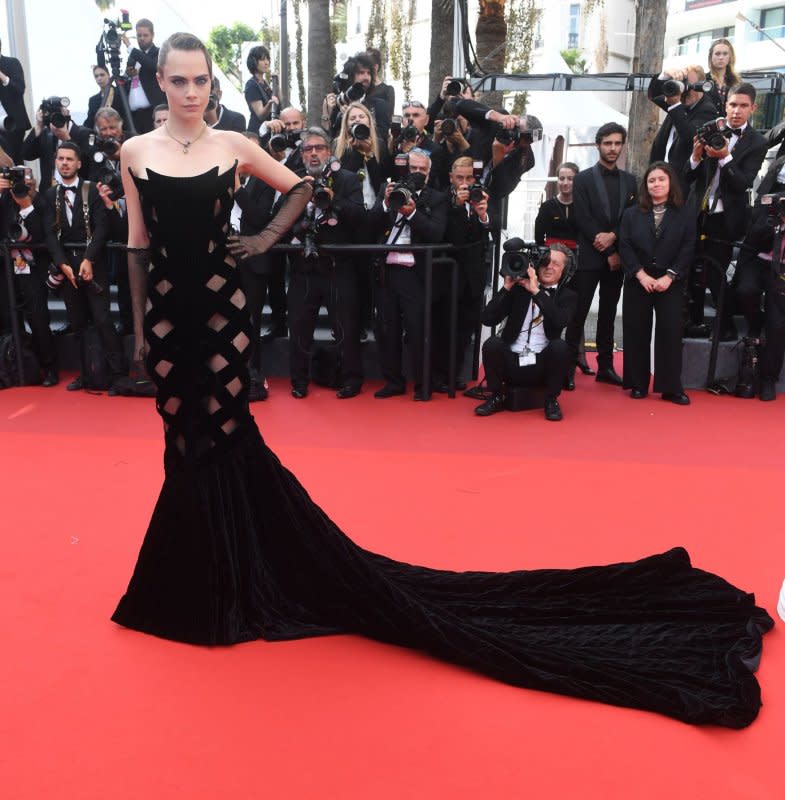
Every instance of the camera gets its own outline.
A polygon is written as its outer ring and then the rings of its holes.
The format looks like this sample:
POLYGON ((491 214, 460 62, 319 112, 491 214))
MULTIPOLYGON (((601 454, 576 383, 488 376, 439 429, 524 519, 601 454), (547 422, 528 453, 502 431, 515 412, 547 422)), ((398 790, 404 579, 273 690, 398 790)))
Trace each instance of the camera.
POLYGON ((330 192, 330 180, 332 173, 341 169, 340 161, 331 155, 323 167, 321 175, 313 182, 313 192, 312 201, 315 207, 323 212, 330 208, 332 200, 330 192))
POLYGON ((52 125, 56 128, 62 128, 67 124, 68 118, 61 110, 70 106, 70 99, 67 97, 52 96, 44 99, 39 107, 42 114, 42 124, 45 126, 52 125))
POLYGON ((424 188, 426 180, 425 176, 421 173, 411 173, 406 176, 394 184, 391 192, 388 197, 388 205, 395 213, 399 212, 402 206, 407 205, 411 202, 415 194, 424 188))
POLYGON ((334 77, 332 88, 340 105, 347 105, 352 102, 362 102, 366 93, 366 88, 361 82, 353 82, 353 77, 356 70, 356 63, 354 59, 349 59, 345 63, 341 72, 334 77))
POLYGON ((93 161, 96 163, 102 163, 107 157, 116 156, 119 152, 122 143, 117 139, 113 137, 102 138, 91 134, 88 139, 89 146, 93 149, 93 161))
POLYGON ((711 91, 714 87, 714 83, 709 80, 693 83, 686 83, 672 79, 664 81, 662 88, 663 94, 667 97, 680 96, 686 91, 692 90, 705 93, 711 91))
POLYGON ((482 183, 475 183, 469 187, 469 203, 480 203, 485 199, 486 189, 482 183))
POLYGON ((766 221, 770 226, 775 227, 785 223, 785 193, 775 193, 771 194, 765 194, 760 197, 760 204, 767 207, 767 217, 766 221))
POLYGON ((519 125, 511 129, 506 129, 499 126, 494 138, 499 142, 505 145, 523 143, 531 144, 536 141, 541 141, 543 132, 541 128, 535 128, 524 130, 520 130, 520 118, 519 125))
POLYGON ((58 267, 51 263, 49 263, 48 272, 46 280, 46 285, 51 291, 56 292, 60 289, 65 278, 65 276, 58 267))
POLYGON ((13 132, 16 128, 16 123, 13 117, 3 113, 0 117, 0 131, 5 132, 13 132))
POLYGON ((20 198, 25 197, 30 193, 30 188, 26 183, 32 176, 32 168, 21 166, 13 166, 9 167, 0 167, 0 176, 12 183, 11 191, 14 196, 20 198))
POLYGON ((717 150, 722 149, 725 144, 725 140, 730 138, 732 133, 726 119, 724 118, 718 118, 702 125, 696 131, 696 135, 703 144, 717 150))
POLYGON ((350 127, 350 136, 357 141, 365 141, 370 139, 371 134, 370 127, 362 123, 356 123, 350 127))
POLYGON ((113 170, 109 168, 105 168, 101 172, 98 179, 99 182, 110 188, 109 200, 116 201, 124 196, 124 190, 121 176, 113 170))
POLYGON ((457 128, 457 124, 455 119, 451 118, 444 118, 441 123, 441 128, 440 128, 442 136, 447 137, 452 135, 456 132, 457 128))
POLYGON ((390 131, 394 139, 401 135, 401 124, 402 118, 398 115, 393 115, 391 119, 390 127, 390 131))
POLYGON ((402 128, 400 134, 402 140, 412 142, 416 141, 420 133, 418 129, 414 124, 410 122, 407 126, 402 128))
POLYGON ((448 97, 460 96, 464 88, 464 83, 461 79, 451 78, 445 89, 445 95, 448 97))
POLYGON ((550 248, 539 245, 534 242, 525 242, 521 239, 516 237, 505 242, 503 246, 504 253, 501 264, 500 272, 501 276, 516 280, 527 276, 529 266, 533 266, 535 270, 547 265, 550 261, 550 248))
POLYGON ((29 241, 31 237, 23 221, 21 221, 13 224, 10 228, 8 235, 9 241, 20 242, 29 241))
POLYGON ((121 19, 114 21, 107 18, 104 19, 104 29, 97 49, 104 54, 106 60, 110 66, 114 77, 119 77, 121 60, 120 55, 121 35, 120 31, 124 32, 132 29, 129 12, 126 10, 121 10, 121 19))
POLYGON ((280 153, 290 148, 295 148, 299 145, 302 133, 301 129, 296 131, 285 131, 275 134, 270 137, 269 144, 270 149, 276 152, 280 153))

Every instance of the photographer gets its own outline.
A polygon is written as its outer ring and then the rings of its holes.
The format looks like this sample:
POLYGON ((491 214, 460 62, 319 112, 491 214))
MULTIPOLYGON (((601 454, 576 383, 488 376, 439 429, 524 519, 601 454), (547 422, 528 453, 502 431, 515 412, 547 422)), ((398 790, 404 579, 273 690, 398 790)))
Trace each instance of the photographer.
POLYGON ((25 132, 31 127, 24 100, 25 84, 24 72, 18 59, 0 54, 0 118, 8 116, 14 123, 13 130, 2 130, 0 137, 3 149, 8 153, 15 163, 20 163, 22 159, 21 151, 25 132))
POLYGON ((444 106, 444 110, 434 122, 433 140, 445 150, 448 162, 450 166, 454 160, 462 156, 471 156, 471 145, 472 131, 466 118, 456 113, 455 109, 457 104, 455 101, 450 101, 444 106))
MULTIPOLYGON (((71 327, 80 342, 91 318, 98 331, 103 345, 106 362, 113 377, 124 375, 124 360, 121 343, 111 322, 107 267, 102 252, 107 238, 108 228, 104 204, 95 185, 82 182, 78 175, 81 164, 81 152, 73 142, 61 142, 57 150, 56 165, 60 180, 59 184, 48 189, 45 195, 45 239, 54 267, 52 280, 59 283, 71 327), (65 243, 87 242, 87 248, 66 248, 65 243)), ((81 374, 66 387, 71 391, 82 389, 84 385, 81 374)))
POLYGON ((572 285, 579 297, 576 311, 566 331, 565 338, 570 349, 571 364, 568 382, 574 383, 574 366, 577 362, 586 319, 596 290, 599 284, 599 308, 596 337, 598 354, 596 381, 621 386, 623 380, 613 368, 614 327, 617 307, 623 282, 620 257, 617 249, 619 227, 623 211, 636 202, 637 184, 634 176, 618 168, 617 163, 626 142, 626 130, 619 124, 611 122, 600 126, 594 137, 598 152, 598 163, 576 175, 573 182, 574 210, 578 231, 578 250, 577 269, 572 285))
MULTIPOLYGON (((430 167, 428 185, 437 190, 446 190, 449 186, 449 162, 444 149, 429 137, 426 130, 429 120, 425 107, 420 101, 409 100, 403 103, 402 109, 403 115, 401 130, 391 130, 388 142, 388 148, 393 160, 398 155, 406 155, 415 148, 425 151, 429 155, 430 167)), ((390 177, 396 177, 393 172, 390 177)))
MULTIPOLYGON (((373 395, 380 399, 406 394, 406 381, 402 365, 402 342, 405 336, 414 386, 414 400, 424 399, 422 388, 425 296, 424 281, 425 258, 423 253, 393 251, 386 254, 377 286, 377 338, 385 385, 373 395)), ((442 242, 447 220, 448 196, 426 185, 431 167, 429 152, 416 148, 408 152, 408 176, 397 183, 389 183, 369 216, 369 227, 382 236, 381 242, 399 245, 442 242)))
POLYGON ((705 91, 706 77, 702 66, 692 65, 681 70, 671 69, 652 79, 647 90, 649 99, 668 114, 657 133, 651 149, 649 162, 665 161, 673 167, 679 177, 684 193, 687 189, 684 169, 692 151, 693 140, 699 128, 717 117, 715 105, 705 91))
MULTIPOLYGON (((61 142, 73 142, 83 152, 88 150, 91 131, 71 121, 69 108, 70 102, 69 98, 55 96, 44 99, 36 113, 34 126, 25 138, 22 149, 22 158, 26 161, 39 160, 41 178, 40 185, 44 191, 53 184, 55 177, 55 153, 61 142)), ((85 161, 81 176, 86 178, 89 164, 85 161)))
POLYGON ((512 270, 503 268, 504 286, 490 301, 482 314, 483 325, 494 326, 506 321, 500 335, 489 338, 483 346, 483 362, 488 388, 492 393, 490 398, 474 409, 478 416, 489 416, 504 409, 504 390, 506 386, 545 387, 544 415, 547 421, 560 421, 563 416, 558 399, 569 368, 571 355, 560 335, 576 309, 577 295, 561 281, 567 282, 572 271, 573 257, 568 247, 555 243, 541 258, 535 253, 505 253, 505 259, 511 255, 518 261, 511 261, 512 270), (532 261, 537 258, 536 268, 532 261))
POLYGON ((100 108, 111 107, 122 116, 124 111, 119 92, 123 90, 115 87, 111 82, 111 76, 105 66, 95 65, 92 70, 95 81, 99 88, 99 92, 89 98, 87 115, 84 122, 84 127, 91 130, 94 126, 96 113, 100 108))
MULTIPOLYGON (((373 96, 382 98, 386 104, 386 118, 390 120, 395 109, 395 91, 394 87, 383 82, 380 76, 382 65, 382 56, 379 49, 370 47, 366 52, 371 59, 373 72, 372 78, 373 96)), ((382 133, 385 138, 387 132, 382 133)))
MULTIPOLYGON (((42 385, 48 387, 56 385, 59 381, 55 343, 50 327, 50 318, 47 301, 48 296, 46 283, 48 260, 44 251, 18 247, 10 250, 14 266, 15 286, 19 307, 32 334, 32 345, 43 373, 42 385)), ((16 241, 40 243, 44 240, 43 198, 37 193, 35 181, 29 174, 29 168, 18 167, 10 169, 6 168, 7 177, 0 177, 0 222, 2 238, 16 241)))
POLYGON ((322 118, 322 126, 329 130, 332 136, 337 136, 341 125, 341 117, 345 109, 353 102, 362 102, 374 116, 377 128, 381 136, 386 136, 390 126, 392 109, 389 105, 389 93, 383 89, 378 90, 374 84, 374 64, 372 58, 366 53, 359 53, 346 61, 341 72, 334 78, 333 91, 327 94, 323 103, 322 118))
POLYGON ((301 139, 302 154, 307 174, 314 178, 314 194, 305 214, 292 228, 293 235, 304 244, 303 252, 295 254, 291 260, 291 275, 288 294, 288 313, 290 333, 290 373, 293 397, 301 399, 308 395, 310 357, 313 346, 313 334, 320 306, 326 307, 333 323, 340 352, 339 399, 348 399, 360 393, 363 379, 360 344, 356 278, 353 259, 350 254, 320 254, 317 249, 324 244, 348 244, 353 242, 356 232, 366 221, 360 182, 356 175, 340 168, 340 164, 331 154, 329 136, 321 128, 308 128, 301 139))
POLYGON ((157 74, 159 49, 154 43, 154 25, 149 19, 139 19, 135 26, 137 47, 132 47, 126 34, 122 33, 120 39, 129 50, 126 74, 130 80, 128 92, 128 101, 135 129, 140 135, 153 130, 152 109, 159 104, 166 102, 166 97, 158 83, 157 74))
POLYGON ((434 129, 434 121, 442 114, 445 103, 451 100, 455 102, 461 99, 474 99, 474 94, 472 88, 465 80, 449 76, 445 76, 439 93, 426 110, 431 121, 428 128, 431 133, 434 129))
POLYGON ((244 94, 249 110, 248 130, 261 135, 260 127, 264 121, 271 119, 272 108, 280 103, 266 79, 266 76, 270 69, 270 54, 266 47, 260 45, 252 48, 248 53, 246 60, 246 66, 251 75, 244 87, 244 94))
MULTIPOLYGON (((699 248, 696 255, 706 263, 703 269, 696 269, 690 287, 690 309, 692 322, 700 326, 703 320, 705 285, 708 284, 716 305, 721 285, 726 279, 726 271, 732 255, 734 241, 744 236, 749 216, 748 195, 766 154, 768 143, 764 136, 752 128, 750 121, 755 110, 756 89, 749 84, 741 83, 729 90, 726 106, 728 128, 704 136, 700 130, 694 139, 692 156, 685 167, 687 183, 692 185, 698 211, 699 248)), ((733 299, 726 294, 720 316, 720 336, 723 341, 736 341, 737 335, 732 321, 733 299)))
POLYGON ((153 110, 153 128, 156 129, 164 124, 168 120, 169 108, 165 102, 156 106, 153 110))
MULTIPOLYGON (((785 267, 782 245, 785 241, 785 186, 778 183, 773 193, 761 193, 758 197, 759 204, 754 207, 750 224, 737 263, 735 279, 738 304, 747 321, 748 329, 745 346, 759 352, 759 379, 758 394, 761 401, 772 401, 776 399, 776 386, 785 358, 785 267)), ((756 387, 754 379, 736 387, 736 396, 753 398, 756 387)), ((760 186, 766 190, 777 176, 771 169, 760 186)))
POLYGON ((205 121, 208 126, 215 129, 242 132, 246 131, 246 123, 245 118, 241 113, 230 110, 221 104, 222 92, 219 79, 213 76, 211 95, 204 116, 205 121))
MULTIPOLYGON (((485 258, 489 235, 488 194, 479 182, 472 159, 468 157, 459 157, 453 163, 450 174, 450 206, 448 211, 445 240, 459 248, 453 255, 458 264, 456 350, 456 363, 459 372, 463 364, 467 348, 479 322, 485 287, 487 270, 485 258)), ((450 274, 445 270, 434 282, 433 299, 434 391, 446 393, 449 360, 450 322, 450 274)), ((466 389, 465 383, 458 374, 457 389, 466 389)))

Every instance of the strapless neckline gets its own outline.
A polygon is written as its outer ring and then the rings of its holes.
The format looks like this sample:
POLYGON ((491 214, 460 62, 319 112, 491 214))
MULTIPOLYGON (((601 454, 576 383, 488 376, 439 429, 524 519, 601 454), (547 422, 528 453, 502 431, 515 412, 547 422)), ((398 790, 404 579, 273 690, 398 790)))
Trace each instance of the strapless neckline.
POLYGON ((233 165, 223 172, 219 173, 219 165, 214 166, 202 173, 186 176, 176 176, 170 175, 156 171, 150 168, 146 168, 147 177, 143 177, 135 174, 129 165, 128 172, 134 180, 149 182, 150 175, 160 178, 164 178, 172 180, 193 180, 210 176, 214 176, 218 179, 222 178, 235 172, 238 165, 238 161, 236 158, 233 165))

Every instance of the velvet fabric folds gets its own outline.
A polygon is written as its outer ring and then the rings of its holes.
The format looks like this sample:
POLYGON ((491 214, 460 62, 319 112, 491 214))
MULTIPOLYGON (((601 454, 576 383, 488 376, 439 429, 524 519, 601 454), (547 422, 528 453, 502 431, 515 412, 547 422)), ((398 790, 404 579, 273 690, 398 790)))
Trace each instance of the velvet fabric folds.
POLYGON ((511 684, 660 712, 690 723, 743 727, 754 720, 762 700, 754 672, 761 654, 762 636, 774 623, 753 597, 715 575, 692 567, 686 550, 678 548, 634 562, 567 570, 545 569, 501 573, 444 571, 395 561, 360 548, 339 530, 265 444, 248 411, 245 348, 250 325, 233 262, 224 249, 234 176, 213 171, 193 178, 172 178, 152 173, 138 183, 151 239, 150 303, 144 330, 151 348, 147 368, 158 389, 157 406, 165 425, 165 480, 130 583, 112 618, 122 625, 170 639, 205 645, 225 645, 257 639, 279 640, 338 633, 355 633, 421 650, 511 684))

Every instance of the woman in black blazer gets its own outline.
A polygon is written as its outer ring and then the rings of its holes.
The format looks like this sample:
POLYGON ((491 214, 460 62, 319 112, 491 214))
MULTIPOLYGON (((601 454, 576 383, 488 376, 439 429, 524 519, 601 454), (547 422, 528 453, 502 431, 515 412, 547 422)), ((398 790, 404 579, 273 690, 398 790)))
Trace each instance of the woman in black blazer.
POLYGON ((638 204, 625 210, 620 226, 619 251, 625 275, 623 306, 624 356, 623 385, 631 390, 632 399, 645 398, 648 392, 651 371, 650 352, 653 312, 657 318, 654 353, 654 391, 662 393, 662 398, 680 405, 688 405, 690 401, 684 392, 681 381, 682 351, 682 307, 684 286, 694 250, 696 225, 694 209, 684 202, 679 181, 673 167, 659 160, 649 166, 640 185, 638 204))

